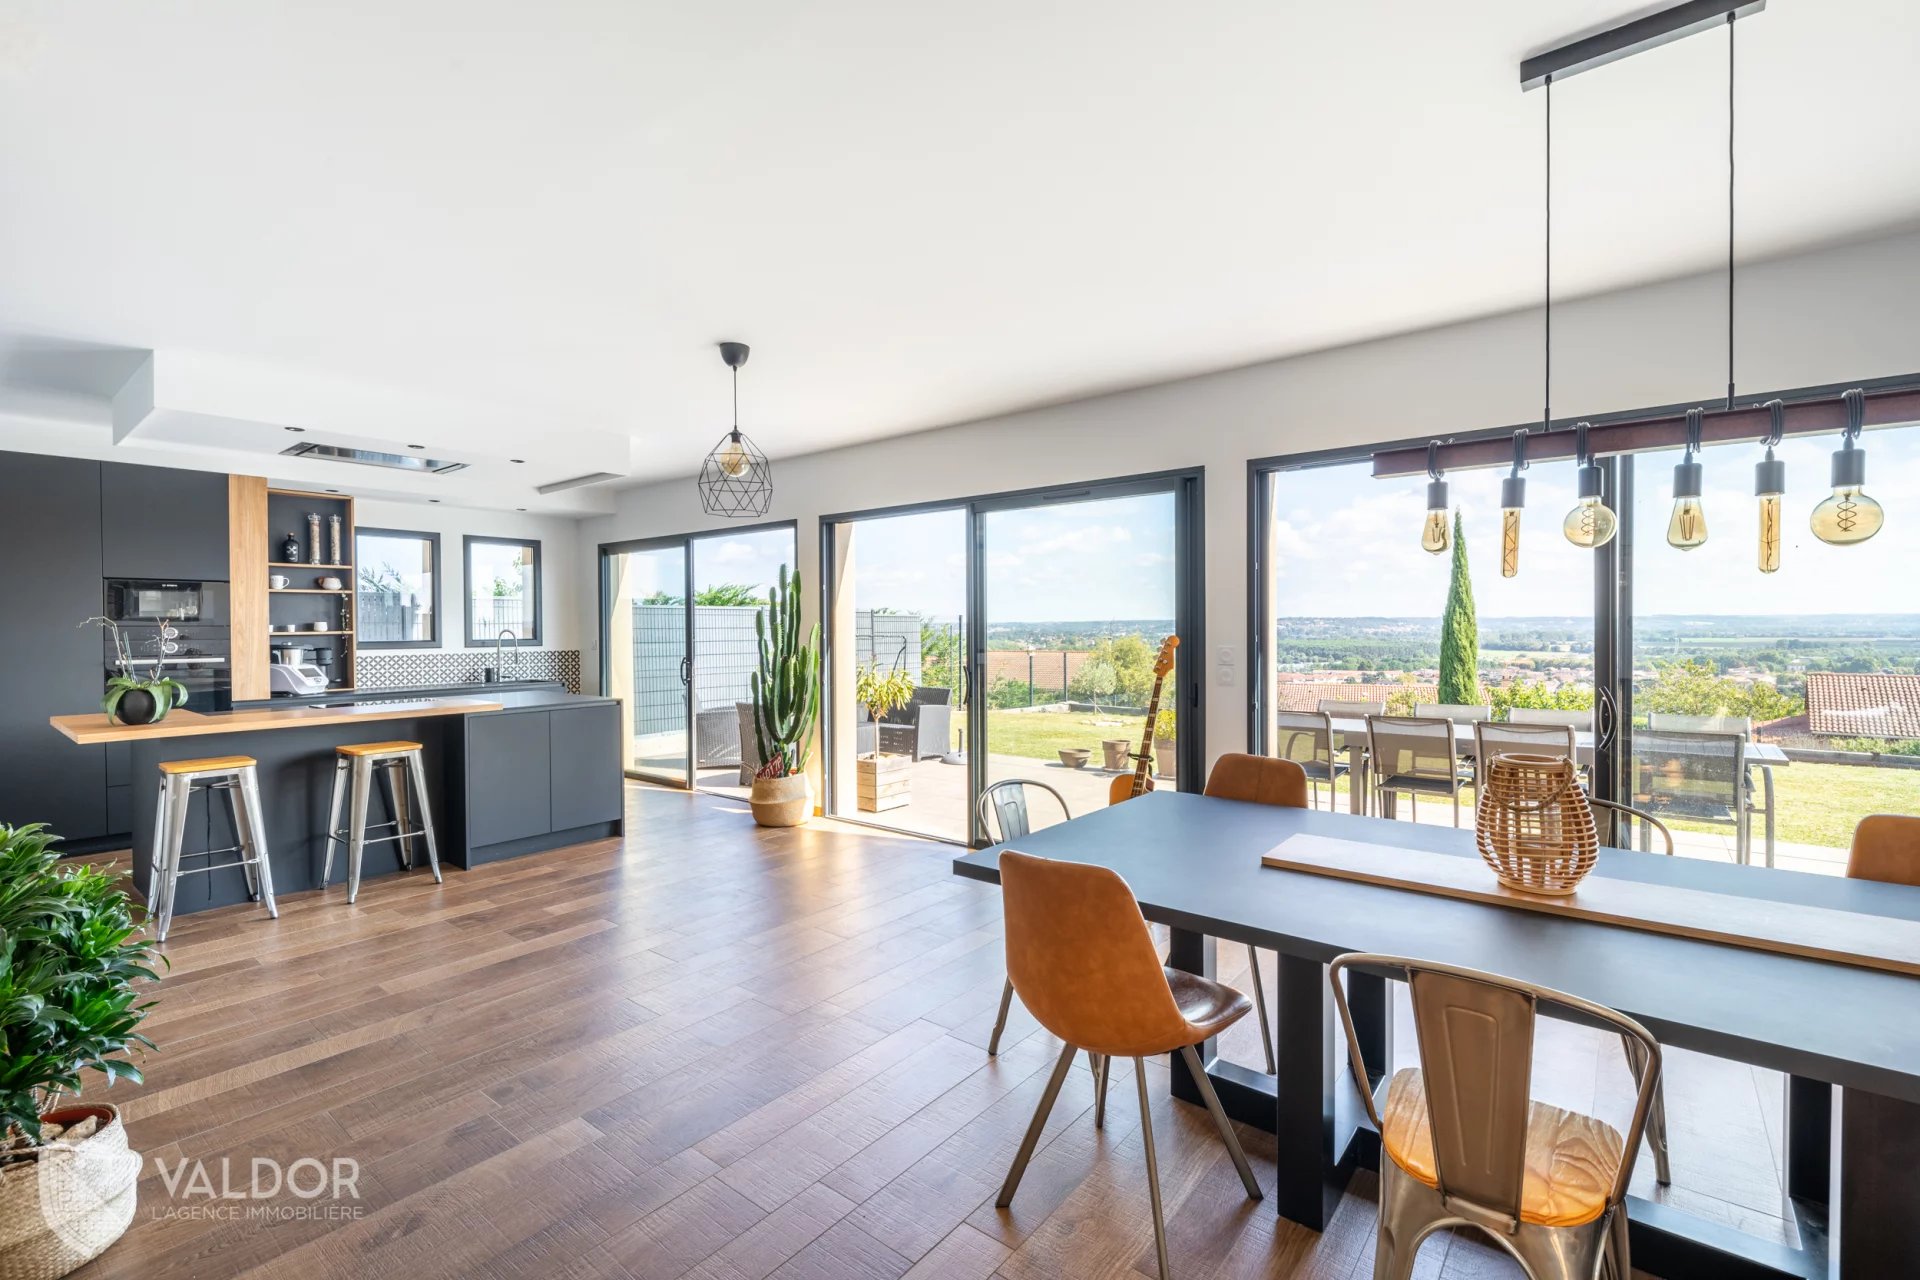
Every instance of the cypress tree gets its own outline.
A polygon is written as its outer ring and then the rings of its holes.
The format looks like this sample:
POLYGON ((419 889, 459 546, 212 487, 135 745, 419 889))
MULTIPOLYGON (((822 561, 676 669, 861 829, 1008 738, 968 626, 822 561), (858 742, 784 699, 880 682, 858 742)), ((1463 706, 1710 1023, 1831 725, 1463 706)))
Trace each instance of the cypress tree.
POLYGON ((1452 558, 1449 591, 1442 621, 1437 701, 1446 704, 1476 704, 1479 700, 1477 620, 1460 513, 1456 510, 1454 517, 1452 558))

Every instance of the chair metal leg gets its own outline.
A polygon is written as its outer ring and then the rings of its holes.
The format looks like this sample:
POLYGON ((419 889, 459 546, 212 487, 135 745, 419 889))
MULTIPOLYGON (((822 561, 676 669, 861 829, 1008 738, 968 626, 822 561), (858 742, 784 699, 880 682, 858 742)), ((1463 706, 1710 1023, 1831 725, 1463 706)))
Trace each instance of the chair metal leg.
POLYGON ((1001 1039, 1010 1011, 1010 1007, 1014 992, 1010 977, 1004 983, 997 1014, 988 1047, 989 1056, 997 1056, 1001 1039))
POLYGON ((1159 1280, 1170 1280, 1170 1270, 1168 1261, 1160 1186, 1150 1112, 1150 1103, 1143 1060, 1135 1058, 1136 1081, 1141 1113, 1141 1127, 1145 1150, 1152 1211, 1159 1280))
POLYGON ((1108 1080, 1111 1063, 1111 1056, 1095 1055, 1088 1054, 1094 1068, 1096 1097, 1095 1106, 1095 1129, 1104 1128, 1104 1120, 1108 1080))
POLYGON ((1276 1050, 1267 1007, 1257 949, 1253 944, 1247 944, 1247 953, 1252 977, 1253 997, 1258 1017, 1267 1075, 1277 1075, 1276 1050))
POLYGON ((163 777, 156 790, 156 810, 150 849, 150 870, 145 903, 149 920, 157 916, 160 880, 165 863, 164 854, 169 827, 167 802, 168 788, 163 777))
POLYGON ((257 869, 257 858, 253 836, 254 826, 246 795, 237 774, 231 786, 223 789, 227 797, 239 857, 250 900, 260 901, 260 884, 257 869))
POLYGON ((409 775, 413 781, 414 797, 418 801, 420 830, 426 845, 430 868, 436 883, 444 883, 438 854, 431 809, 427 796, 427 791, 421 754, 413 751, 407 758, 409 775))
POLYGON ((1206 1106, 1218 1129, 1244 1185, 1249 1198, 1255 1200, 1263 1200, 1263 1194, 1230 1121, 1227 1117, 1194 1046, 1182 1047, 1181 1054, 1206 1106))
POLYGON ((396 778, 395 771, 404 767, 403 759, 397 757, 376 762, 374 769, 378 776, 389 814, 392 819, 400 865, 403 870, 410 870, 412 866, 411 839, 405 833, 409 831, 405 815, 405 789, 409 784, 405 776, 396 778))
POLYGON ((996 1201, 996 1208, 1009 1207, 1039 1139, 1077 1050, 1075 1046, 1069 1044, 1064 1046, 996 1201))
POLYGON ((351 765, 347 757, 336 757, 336 765, 332 783, 327 834, 324 843, 323 873, 320 887, 325 888, 329 882, 335 847, 340 842, 343 811, 346 795, 346 784, 351 765))
POLYGON ((160 908, 156 938, 164 943, 169 930, 174 906, 180 861, 187 815, 190 786, 185 777, 167 777, 165 781, 167 824, 164 847, 166 870, 160 884, 160 908))
MULTIPOLYGON (((1672 1184, 1664 1097, 1664 1078, 1656 1082, 1644 1130, 1646 1139, 1654 1155, 1657 1182, 1663 1186, 1672 1184)), ((1621 1038, 1627 1061, 1637 1083, 1648 1066, 1646 1055, 1638 1042, 1623 1034, 1621 1038)))
POLYGON ((249 832, 247 842, 256 858, 260 897, 271 918, 279 918, 274 894, 269 851, 265 833, 264 810, 259 793, 256 769, 249 767, 241 771, 239 782, 248 815, 249 832))
POLYGON ((356 902, 361 877, 371 779, 371 766, 366 758, 356 758, 352 763, 352 771, 348 844, 348 903, 356 902))

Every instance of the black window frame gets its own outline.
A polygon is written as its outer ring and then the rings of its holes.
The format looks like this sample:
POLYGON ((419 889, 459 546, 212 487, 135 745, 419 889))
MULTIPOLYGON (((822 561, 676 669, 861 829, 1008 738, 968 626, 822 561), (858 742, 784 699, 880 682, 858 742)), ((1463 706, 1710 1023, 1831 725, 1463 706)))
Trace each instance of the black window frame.
POLYGON ((466 643, 469 648, 496 644, 496 637, 476 636, 471 585, 473 576, 472 551, 476 545, 505 546, 526 549, 531 552, 532 588, 531 614, 533 621, 530 635, 514 638, 513 647, 537 646, 542 643, 544 603, 542 541, 537 539, 490 535, 467 535, 463 536, 463 607, 466 643))
POLYGON ((357 650, 409 650, 436 649, 446 647, 444 617, 442 609, 444 572, 441 537, 438 532, 380 527, 356 526, 354 530, 354 634, 351 638, 357 650), (362 639, 359 633, 362 559, 358 545, 360 538, 367 535, 416 539, 427 542, 431 548, 431 604, 433 633, 430 638, 421 640, 373 641, 362 639))

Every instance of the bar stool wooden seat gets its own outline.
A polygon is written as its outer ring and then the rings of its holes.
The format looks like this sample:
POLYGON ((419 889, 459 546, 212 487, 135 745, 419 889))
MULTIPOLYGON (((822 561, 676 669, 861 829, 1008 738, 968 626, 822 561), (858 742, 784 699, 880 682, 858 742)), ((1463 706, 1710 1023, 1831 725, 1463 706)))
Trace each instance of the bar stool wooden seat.
POLYGON ((323 889, 330 879, 335 844, 345 843, 347 850, 348 903, 357 901, 365 845, 398 842, 403 869, 414 868, 413 838, 423 836, 434 881, 443 883, 426 789, 420 743, 397 740, 337 746, 322 881, 323 889), (367 820, 370 794, 376 769, 384 787, 391 820, 370 825, 367 820), (369 839, 367 831, 392 829, 391 833, 369 839), (343 804, 348 806, 348 826, 341 827, 343 804), (418 825, 413 825, 415 803, 418 807, 418 825))
POLYGON ((147 894, 148 909, 158 941, 166 940, 173 914, 178 880, 182 874, 198 874, 239 865, 245 874, 250 898, 263 902, 271 918, 278 917, 257 780, 257 762, 250 757, 236 755, 162 762, 158 767, 162 778, 157 794, 153 847, 147 894), (224 848, 189 851, 183 848, 187 811, 195 788, 207 793, 225 792, 238 844, 224 848), (239 863, 220 863, 183 870, 181 863, 185 857, 207 857, 230 852, 241 854, 239 863))

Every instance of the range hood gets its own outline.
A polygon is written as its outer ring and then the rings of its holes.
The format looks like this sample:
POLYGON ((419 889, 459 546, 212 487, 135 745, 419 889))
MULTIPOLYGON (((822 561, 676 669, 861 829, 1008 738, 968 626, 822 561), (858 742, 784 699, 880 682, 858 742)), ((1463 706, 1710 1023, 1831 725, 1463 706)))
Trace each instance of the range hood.
POLYGON ((305 457, 321 460, 345 462, 416 473, 446 474, 467 468, 467 463, 443 461, 417 455, 397 454, 303 441, 281 451, 282 456, 305 457))

